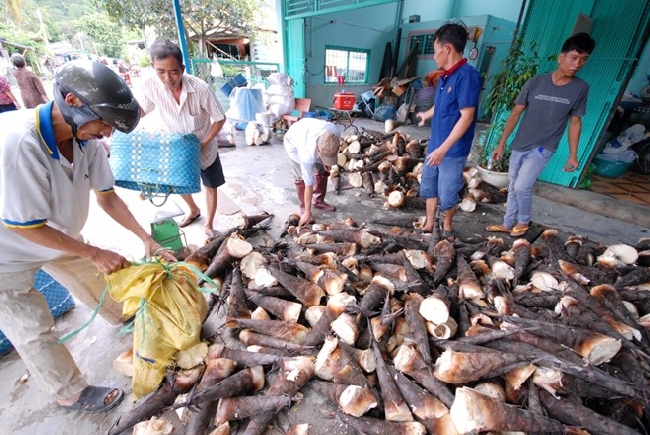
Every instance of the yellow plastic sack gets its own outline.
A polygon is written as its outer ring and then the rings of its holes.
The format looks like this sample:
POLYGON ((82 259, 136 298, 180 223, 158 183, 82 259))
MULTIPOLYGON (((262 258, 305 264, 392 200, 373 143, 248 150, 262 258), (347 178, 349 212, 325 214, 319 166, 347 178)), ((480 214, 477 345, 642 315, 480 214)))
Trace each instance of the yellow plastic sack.
POLYGON ((200 337, 201 325, 207 314, 207 303, 198 288, 198 278, 187 265, 180 263, 163 264, 158 261, 130 266, 106 277, 109 292, 113 298, 124 303, 123 312, 125 316, 136 315, 133 334, 134 372, 132 387, 134 399, 142 397, 158 387, 178 350, 185 350, 199 343, 200 337))

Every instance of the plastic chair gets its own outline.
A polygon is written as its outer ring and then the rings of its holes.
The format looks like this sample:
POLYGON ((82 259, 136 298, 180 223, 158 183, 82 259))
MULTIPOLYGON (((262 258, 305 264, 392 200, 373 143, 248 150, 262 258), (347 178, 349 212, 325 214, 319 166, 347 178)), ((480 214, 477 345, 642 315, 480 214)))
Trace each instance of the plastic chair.
POLYGON ((281 118, 286 121, 287 129, 291 123, 297 121, 303 117, 305 112, 309 112, 311 104, 311 99, 305 98, 294 98, 294 110, 292 113, 283 115, 281 118), (296 111, 298 114, 296 115, 296 111))

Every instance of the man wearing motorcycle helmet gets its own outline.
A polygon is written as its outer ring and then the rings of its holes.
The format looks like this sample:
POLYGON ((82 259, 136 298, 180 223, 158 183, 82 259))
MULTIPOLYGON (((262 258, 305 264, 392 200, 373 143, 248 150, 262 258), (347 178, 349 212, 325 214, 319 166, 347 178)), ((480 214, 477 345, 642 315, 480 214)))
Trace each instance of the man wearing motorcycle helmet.
MULTIPOLYGON (((38 385, 58 400, 58 404, 71 409, 89 412, 100 412, 113 408, 122 400, 123 392, 119 389, 88 385, 66 347, 58 343, 58 337, 52 330, 54 322, 44 296, 33 288, 34 274, 42 268, 80 300, 90 306, 98 305, 105 287, 104 275, 130 266, 130 262, 120 254, 88 244, 82 239, 81 232, 88 217, 90 189, 95 192, 98 204, 108 215, 143 241, 147 258, 156 253, 169 260, 175 260, 171 253, 163 250, 139 224, 113 188, 114 180, 105 150, 100 143, 100 139, 110 136, 114 128, 124 132, 131 132, 139 122, 140 108, 129 88, 117 74, 97 62, 78 60, 64 64, 55 74, 54 101, 41 105, 34 109, 3 113, 0 117, 3 127, 0 140, 0 241, 0 328, 12 343, 38 385)), ((110 323, 117 324, 123 320, 121 305, 109 298, 105 298, 99 312, 110 323)))

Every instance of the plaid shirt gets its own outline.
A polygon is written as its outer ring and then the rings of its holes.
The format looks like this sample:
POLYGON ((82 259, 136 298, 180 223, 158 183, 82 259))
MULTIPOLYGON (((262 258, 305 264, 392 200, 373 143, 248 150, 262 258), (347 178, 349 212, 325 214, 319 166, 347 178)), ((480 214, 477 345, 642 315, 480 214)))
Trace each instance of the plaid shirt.
POLYGON ((20 89, 21 97, 25 108, 33 108, 48 101, 43 99, 43 97, 46 93, 39 77, 34 73, 24 68, 18 68, 12 72, 17 82, 20 89))
POLYGON ((0 105, 6 105, 13 104, 13 102, 7 93, 8 91, 12 91, 8 81, 5 77, 1 76, 0 77, 0 105))

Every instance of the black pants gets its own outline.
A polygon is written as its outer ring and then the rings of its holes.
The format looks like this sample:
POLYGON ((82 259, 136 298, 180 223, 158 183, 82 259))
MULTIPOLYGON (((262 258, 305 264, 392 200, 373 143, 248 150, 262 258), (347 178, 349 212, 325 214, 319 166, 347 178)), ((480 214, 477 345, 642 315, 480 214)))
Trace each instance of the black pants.
POLYGON ((13 102, 10 104, 8 104, 0 105, 0 113, 4 112, 17 110, 17 108, 13 102))

